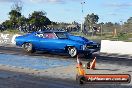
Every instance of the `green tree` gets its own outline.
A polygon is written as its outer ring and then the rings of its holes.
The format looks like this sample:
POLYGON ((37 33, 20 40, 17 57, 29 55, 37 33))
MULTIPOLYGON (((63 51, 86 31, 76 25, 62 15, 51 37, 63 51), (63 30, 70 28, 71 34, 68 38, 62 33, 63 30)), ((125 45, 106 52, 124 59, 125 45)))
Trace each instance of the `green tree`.
POLYGON ((7 20, 1 24, 7 28, 12 28, 13 23, 9 20, 7 20))
POLYGON ((27 23, 28 20, 26 20, 28 19, 23 16, 22 16, 19 18, 18 25, 22 25, 21 26, 27 23))
MULTIPOLYGON (((90 31, 92 32, 92 36, 94 31, 93 32, 93 27, 94 29, 99 19, 99 16, 93 13, 92 14, 88 14, 85 18, 85 23, 84 21, 85 27, 84 29, 85 31, 86 34, 88 29, 90 31)), ((97 34, 95 33, 94 33, 95 35, 97 34)))
POLYGON ((92 26, 92 27, 97 23, 99 19, 98 15, 95 15, 93 12, 90 16, 89 13, 85 18, 85 25, 88 26, 92 26))
POLYGON ((104 32, 114 32, 112 31, 116 28, 114 28, 114 23, 110 22, 106 22, 104 25, 104 32))
POLYGON ((10 21, 14 24, 11 26, 15 26, 18 25, 18 22, 21 16, 21 13, 16 10, 11 10, 9 13, 10 17, 10 21))
POLYGON ((125 32, 132 32, 132 17, 131 17, 127 20, 128 21, 124 23, 124 28, 125 32))
POLYGON ((130 17, 127 21, 127 23, 132 23, 132 17, 130 17))
POLYGON ((23 3, 22 0, 12 0, 13 2, 12 6, 11 7, 12 10, 16 10, 17 12, 21 12, 23 7, 23 3))
POLYGON ((19 19, 21 17, 21 13, 16 10, 12 10, 9 12, 10 18, 11 21, 19 19))
POLYGON ((28 19, 30 24, 32 24, 36 26, 36 27, 40 27, 50 25, 51 23, 51 21, 45 16, 46 14, 46 12, 40 11, 34 11, 30 16, 29 14, 29 19, 28 19))

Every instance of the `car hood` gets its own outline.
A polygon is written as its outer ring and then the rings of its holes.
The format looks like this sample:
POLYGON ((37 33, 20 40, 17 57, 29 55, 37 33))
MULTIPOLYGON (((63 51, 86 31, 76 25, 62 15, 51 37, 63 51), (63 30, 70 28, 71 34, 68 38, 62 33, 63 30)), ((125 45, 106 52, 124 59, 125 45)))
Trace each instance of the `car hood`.
POLYGON ((70 35, 69 38, 70 40, 78 42, 85 44, 97 44, 97 43, 92 41, 80 36, 76 36, 70 35))

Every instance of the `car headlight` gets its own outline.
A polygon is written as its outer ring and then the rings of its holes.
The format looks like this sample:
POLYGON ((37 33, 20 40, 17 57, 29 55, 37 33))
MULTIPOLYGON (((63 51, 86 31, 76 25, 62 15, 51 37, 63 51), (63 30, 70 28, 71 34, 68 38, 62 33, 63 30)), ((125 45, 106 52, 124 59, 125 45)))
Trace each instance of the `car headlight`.
POLYGON ((86 50, 86 45, 83 45, 82 48, 84 50, 86 50))

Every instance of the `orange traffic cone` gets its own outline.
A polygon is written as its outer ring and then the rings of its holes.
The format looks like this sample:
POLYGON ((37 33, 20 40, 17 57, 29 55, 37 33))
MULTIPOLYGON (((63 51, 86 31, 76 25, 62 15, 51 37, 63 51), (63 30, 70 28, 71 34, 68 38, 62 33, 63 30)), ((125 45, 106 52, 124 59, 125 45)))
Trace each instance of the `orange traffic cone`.
POLYGON ((77 54, 77 73, 80 75, 84 75, 85 73, 85 71, 82 67, 82 63, 77 54))
POLYGON ((96 61, 96 56, 91 63, 90 65, 90 69, 95 69, 96 61))

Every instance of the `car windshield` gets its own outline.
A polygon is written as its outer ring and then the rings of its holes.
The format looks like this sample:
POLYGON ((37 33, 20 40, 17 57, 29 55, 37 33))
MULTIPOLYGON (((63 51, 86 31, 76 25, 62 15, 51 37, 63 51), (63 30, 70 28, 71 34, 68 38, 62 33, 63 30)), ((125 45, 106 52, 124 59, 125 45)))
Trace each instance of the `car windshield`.
POLYGON ((67 39, 68 37, 67 38, 67 33, 63 32, 56 32, 56 36, 61 39, 67 39))
POLYGON ((44 33, 44 38, 55 39, 57 38, 55 34, 53 33, 44 33))

